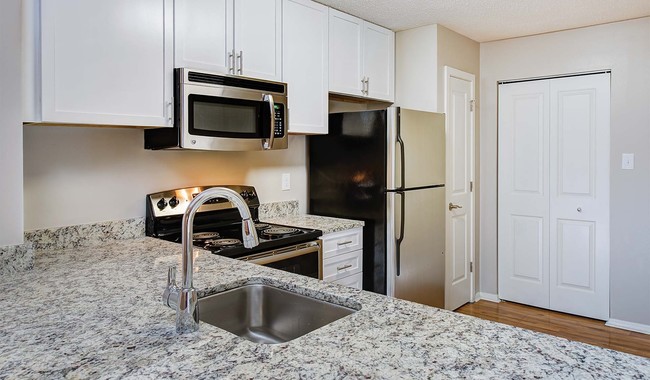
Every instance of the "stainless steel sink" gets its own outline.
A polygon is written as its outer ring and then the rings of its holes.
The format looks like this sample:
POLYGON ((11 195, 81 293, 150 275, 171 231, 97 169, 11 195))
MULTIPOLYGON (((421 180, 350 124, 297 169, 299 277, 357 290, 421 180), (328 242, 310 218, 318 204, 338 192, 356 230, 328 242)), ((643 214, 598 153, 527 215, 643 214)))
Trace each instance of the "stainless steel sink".
POLYGON ((199 299, 199 319, 204 322, 216 326, 253 342, 271 344, 286 342, 306 334, 357 311, 353 309, 283 290, 272 286, 260 284, 251 284, 199 299))

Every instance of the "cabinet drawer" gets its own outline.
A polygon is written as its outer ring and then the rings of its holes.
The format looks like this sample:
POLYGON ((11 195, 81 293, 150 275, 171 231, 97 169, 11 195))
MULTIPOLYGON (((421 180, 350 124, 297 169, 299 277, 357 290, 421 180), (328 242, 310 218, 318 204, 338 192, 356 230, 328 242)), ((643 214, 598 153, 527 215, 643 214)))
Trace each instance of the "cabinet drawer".
POLYGON ((356 251, 350 252, 326 259, 323 260, 323 280, 329 282, 349 276, 349 275, 358 273, 362 271, 362 250, 358 250, 356 251))
POLYGON ((362 249, 363 244, 362 231, 362 227, 349 230, 343 231, 325 235, 321 238, 323 242, 323 258, 327 258, 336 256, 345 253, 362 249))
POLYGON ((361 271, 360 273, 354 274, 331 282, 335 283, 353 288, 357 289, 362 290, 363 280, 363 274, 361 271))

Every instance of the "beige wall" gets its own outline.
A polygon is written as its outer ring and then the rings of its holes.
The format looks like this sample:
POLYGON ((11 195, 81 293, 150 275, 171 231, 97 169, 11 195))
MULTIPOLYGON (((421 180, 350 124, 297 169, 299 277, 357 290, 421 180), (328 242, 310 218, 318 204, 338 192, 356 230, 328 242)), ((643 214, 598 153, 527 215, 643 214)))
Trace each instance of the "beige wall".
POLYGON ((481 183, 481 234, 480 239, 481 261, 481 292, 497 293, 497 233, 496 228, 497 204, 497 81, 501 80, 581 72, 590 70, 611 69, 611 225, 610 300, 611 318, 650 325, 650 189, 650 17, 635 20, 547 34, 481 44, 481 183), (621 153, 635 153, 635 170, 621 170, 621 153))
POLYGON ((0 246, 19 244, 23 243, 23 195, 22 191, 23 181, 22 151, 21 92, 21 0, 3 0, 0 16, 0 161, 2 173, 0 177, 0 193, 2 197, 2 211, 0 215, 0 246))
MULTIPOLYGON (((437 25, 437 38, 438 52, 437 56, 438 76, 438 88, 437 95, 438 109, 444 112, 445 92, 445 78, 444 67, 448 66, 474 75, 476 80, 475 95, 476 102, 475 107, 475 173, 474 190, 475 194, 480 194, 480 167, 479 162, 480 152, 479 135, 480 117, 480 44, 441 25, 437 25)), ((480 233, 480 199, 476 195, 475 202, 475 267, 480 267, 480 262, 479 242, 478 237, 480 233)), ((480 273, 476 273, 475 284, 475 290, 479 292, 480 273)))
POLYGON ((145 194, 185 186, 216 184, 246 184, 256 186, 262 202, 298 199, 303 212, 306 204, 306 141, 304 136, 290 136, 289 149, 267 152, 213 152, 179 151, 151 151, 143 149, 143 131, 135 129, 118 129, 27 126, 24 132, 24 170, 25 230, 89 223, 145 216, 145 194), (291 173, 291 191, 281 191, 281 173, 291 173))

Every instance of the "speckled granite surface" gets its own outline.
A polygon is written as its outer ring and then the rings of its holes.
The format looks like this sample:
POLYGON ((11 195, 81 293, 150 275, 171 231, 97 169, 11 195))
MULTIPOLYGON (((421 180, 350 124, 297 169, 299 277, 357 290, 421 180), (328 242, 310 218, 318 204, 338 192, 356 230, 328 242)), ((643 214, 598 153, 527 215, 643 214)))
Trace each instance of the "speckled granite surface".
POLYGON ((287 216, 270 217, 264 219, 260 217, 261 221, 298 227, 309 228, 321 230, 324 234, 336 232, 364 226, 364 222, 362 221, 311 215, 285 215, 287 216))
POLYGON ((260 220, 264 220, 265 218, 282 217, 296 215, 298 215, 299 211, 299 203, 296 199, 292 201, 288 201, 274 202, 269 203, 261 204, 259 208, 259 216, 260 220))
POLYGON ((19 245, 0 247, 0 275, 11 274, 20 271, 31 269, 33 265, 34 255, 33 244, 27 241, 26 243, 19 245))
POLYGON ((64 249, 85 246, 96 245, 107 241, 139 238, 144 236, 145 226, 144 218, 134 218, 125 220, 101 222, 96 223, 30 231, 25 233, 25 240, 33 243, 34 249, 39 250, 64 249))
POLYGON ((160 303, 160 296, 165 284, 167 266, 180 263, 180 245, 148 238, 103 243, 93 247, 38 253, 33 270, 2 277, 0 283, 4 296, 0 298, 0 378, 14 379, 35 378, 134 378, 325 379, 358 378, 382 379, 427 378, 479 378, 483 379, 564 378, 593 379, 597 378, 640 379, 650 377, 650 360, 630 355, 373 294, 197 251, 195 284, 204 294, 229 288, 248 281, 266 281, 309 294, 346 303, 359 303, 363 309, 356 313, 290 342, 277 345, 258 345, 204 323, 198 333, 177 336, 174 329, 174 312, 160 303))

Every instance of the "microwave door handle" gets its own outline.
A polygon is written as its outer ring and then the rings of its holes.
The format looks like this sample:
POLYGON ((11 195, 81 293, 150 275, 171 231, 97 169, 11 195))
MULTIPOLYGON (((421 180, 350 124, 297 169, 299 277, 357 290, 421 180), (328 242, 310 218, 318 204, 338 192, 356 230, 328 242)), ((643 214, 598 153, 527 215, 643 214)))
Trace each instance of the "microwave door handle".
POLYGON ((262 139, 262 146, 264 150, 269 150, 273 148, 274 138, 275 124, 276 120, 275 115, 275 106, 273 96, 269 94, 263 95, 263 101, 269 102, 270 116, 270 134, 268 139, 262 139))

